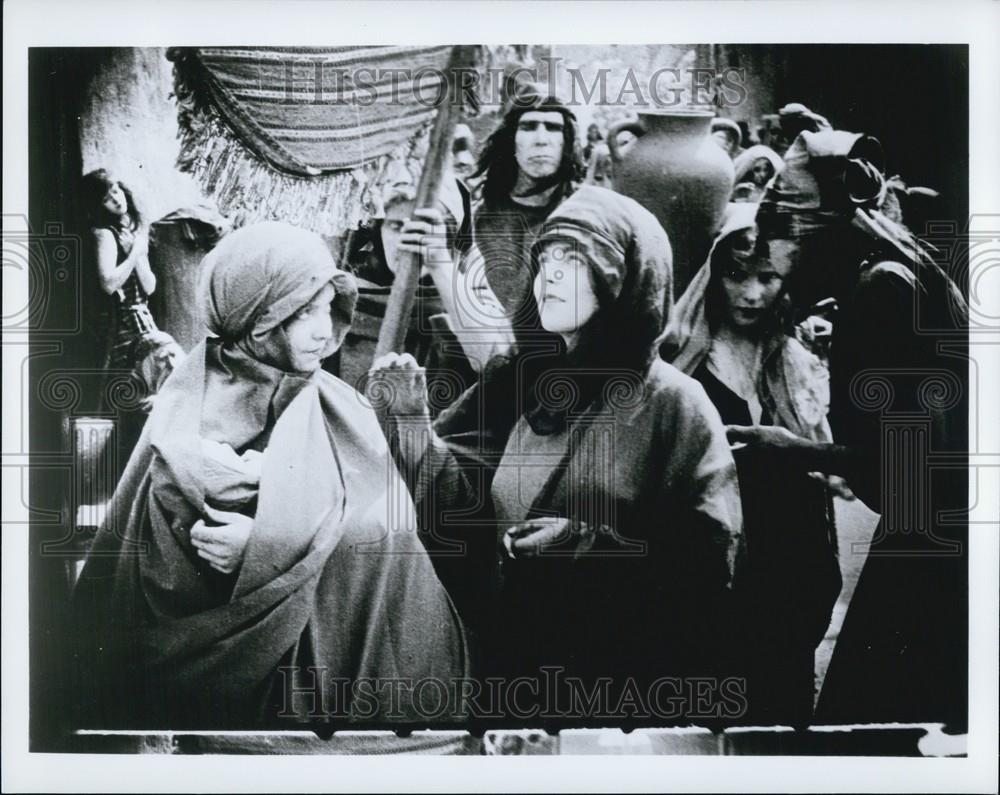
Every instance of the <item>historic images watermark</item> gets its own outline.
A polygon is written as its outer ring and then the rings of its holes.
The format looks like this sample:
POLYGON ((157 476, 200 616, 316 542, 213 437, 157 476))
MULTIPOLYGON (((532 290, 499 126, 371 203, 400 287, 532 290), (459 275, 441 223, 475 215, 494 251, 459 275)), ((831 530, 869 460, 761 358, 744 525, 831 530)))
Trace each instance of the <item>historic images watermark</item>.
MULTIPOLYGON (((660 67, 646 76, 630 67, 623 71, 602 67, 589 76, 579 67, 563 65, 563 59, 548 55, 532 65, 505 69, 501 67, 456 67, 454 78, 459 90, 454 102, 469 106, 502 104, 511 81, 545 83, 553 93, 565 93, 568 106, 599 105, 615 108, 677 108, 690 105, 733 107, 741 105, 747 98, 746 69, 734 67, 660 67), (569 86, 557 92, 557 77, 565 74, 569 86)), ((415 103, 426 108, 435 108, 443 102, 448 92, 445 70, 429 65, 417 69, 363 67, 349 70, 322 60, 305 61, 288 59, 270 66, 269 70, 278 70, 286 104, 340 104, 366 107, 382 102, 392 105, 415 103)), ((276 76, 273 71, 269 76, 272 81, 276 76)))
POLYGON ((601 677, 585 679, 568 674, 562 666, 542 666, 537 675, 513 677, 458 678, 356 677, 333 676, 325 667, 284 666, 278 669, 279 682, 285 698, 277 717, 301 719, 303 715, 314 721, 338 720, 363 721, 377 718, 392 722, 417 719, 438 722, 499 720, 569 722, 575 723, 710 722, 739 720, 748 710, 746 679, 739 677, 661 676, 643 683, 633 677, 601 677))

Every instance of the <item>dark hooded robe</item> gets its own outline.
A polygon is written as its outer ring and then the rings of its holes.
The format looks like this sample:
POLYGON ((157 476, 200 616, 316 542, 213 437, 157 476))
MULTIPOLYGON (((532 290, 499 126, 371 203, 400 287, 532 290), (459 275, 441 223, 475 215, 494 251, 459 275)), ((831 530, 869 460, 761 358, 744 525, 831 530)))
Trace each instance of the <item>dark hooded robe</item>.
POLYGON ((670 281, 670 249, 665 233, 652 215, 633 200, 603 188, 584 185, 546 221, 529 260, 537 267, 538 248, 553 240, 570 241, 586 259, 599 308, 568 353, 561 339, 539 329, 537 318, 521 328, 519 352, 489 365, 483 379, 436 420, 432 442, 414 479, 421 522, 435 527, 435 543, 452 556, 435 556, 435 565, 479 636, 483 675, 536 681, 538 688, 520 707, 534 703, 541 718, 576 725, 684 722, 691 702, 683 696, 669 708, 630 711, 621 702, 630 687, 648 695, 650 684, 664 677, 715 676, 725 640, 718 620, 728 593, 741 522, 735 467, 719 416, 700 384, 654 356, 653 342, 662 328, 664 297, 670 281), (507 528, 540 517, 566 517, 572 530, 563 541, 538 558, 511 558, 501 541, 507 528), (568 692, 545 678, 544 671, 575 680, 599 701, 583 712, 544 712, 568 692))
POLYGON ((282 326, 328 283, 334 285, 333 335, 322 354, 332 354, 347 332, 356 297, 353 278, 337 270, 321 237, 285 224, 268 223, 242 229, 225 238, 203 263, 203 290, 212 336, 196 347, 164 385, 91 550, 74 597, 81 642, 78 657, 80 725, 105 728, 249 728, 292 724, 345 725, 426 722, 432 709, 438 722, 459 715, 454 705, 417 704, 414 684, 423 679, 458 680, 465 676, 467 663, 462 627, 417 536, 410 497, 393 464, 374 416, 351 387, 325 372, 290 372, 280 357, 282 326), (218 572, 199 557, 189 535, 193 523, 233 510, 254 518, 241 566, 231 576, 218 572))
POLYGON ((881 516, 836 644, 816 710, 818 723, 945 722, 960 730, 967 720, 968 610, 967 450, 968 310, 963 294, 934 258, 934 253, 887 213, 891 197, 881 166, 882 152, 875 139, 842 130, 802 131, 785 156, 785 168, 768 191, 757 222, 770 227, 769 235, 800 241, 802 263, 790 283, 793 297, 802 309, 832 295, 839 303, 830 353, 831 399, 829 418, 836 442, 850 450, 847 478, 852 490, 881 516), (933 464, 933 457, 946 459, 944 466, 933 464))

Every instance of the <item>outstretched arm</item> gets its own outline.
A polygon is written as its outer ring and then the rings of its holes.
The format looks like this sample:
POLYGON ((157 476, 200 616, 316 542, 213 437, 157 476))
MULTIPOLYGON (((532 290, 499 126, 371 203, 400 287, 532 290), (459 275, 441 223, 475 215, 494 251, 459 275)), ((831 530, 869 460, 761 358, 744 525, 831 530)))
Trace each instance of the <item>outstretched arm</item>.
POLYGON ((437 573, 465 619, 476 626, 484 621, 495 556, 495 533, 492 527, 479 521, 491 516, 489 499, 487 466, 474 456, 481 446, 482 435, 479 425, 477 386, 473 387, 433 425, 429 419, 424 371, 409 354, 391 353, 374 361, 368 384, 368 397, 374 406, 403 478, 414 500, 422 541, 430 556, 437 573), (467 458, 456 450, 468 452, 467 458))
POLYGON ((815 441, 803 438, 780 426, 743 426, 732 425, 725 427, 730 443, 737 444, 760 450, 779 451, 793 460, 805 472, 817 471, 846 477, 852 473, 857 455, 850 447, 829 442, 815 441))

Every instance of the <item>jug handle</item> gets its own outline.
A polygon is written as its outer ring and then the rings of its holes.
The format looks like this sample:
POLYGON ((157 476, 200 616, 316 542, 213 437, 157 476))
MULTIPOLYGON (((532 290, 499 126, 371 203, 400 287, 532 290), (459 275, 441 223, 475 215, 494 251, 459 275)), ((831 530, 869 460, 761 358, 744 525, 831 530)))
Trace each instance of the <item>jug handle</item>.
POLYGON ((637 119, 631 120, 624 120, 611 125, 607 134, 607 141, 611 156, 614 161, 619 162, 627 148, 624 149, 620 147, 617 137, 620 132, 631 132, 638 138, 646 133, 646 129, 641 120, 637 119))

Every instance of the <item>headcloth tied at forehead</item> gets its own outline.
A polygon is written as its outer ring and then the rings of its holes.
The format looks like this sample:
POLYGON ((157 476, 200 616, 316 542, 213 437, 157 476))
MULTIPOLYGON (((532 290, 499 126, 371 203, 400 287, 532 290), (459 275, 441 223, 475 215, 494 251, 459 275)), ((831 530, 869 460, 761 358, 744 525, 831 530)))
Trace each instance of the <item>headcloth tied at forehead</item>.
POLYGON ((549 87, 541 83, 526 82, 519 85, 510 98, 506 113, 519 115, 529 111, 557 111, 576 120, 576 115, 566 99, 558 94, 550 91, 549 87))
POLYGON ((350 327, 357 298, 356 283, 351 275, 338 269, 326 244, 320 236, 307 230, 280 222, 266 222, 239 229, 226 236, 203 260, 201 289, 209 331, 228 342, 260 342, 311 300, 328 283, 334 285, 335 295, 332 303, 333 335, 323 355, 329 355, 338 349, 350 327))

